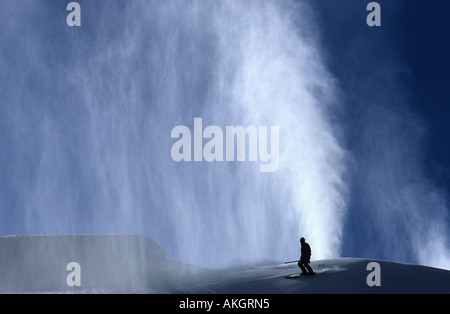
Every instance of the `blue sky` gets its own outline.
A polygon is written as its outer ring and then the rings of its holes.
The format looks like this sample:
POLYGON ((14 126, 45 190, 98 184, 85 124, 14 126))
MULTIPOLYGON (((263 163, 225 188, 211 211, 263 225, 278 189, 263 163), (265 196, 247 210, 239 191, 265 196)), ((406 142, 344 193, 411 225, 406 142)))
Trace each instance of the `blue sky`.
POLYGON ((315 6, 319 13, 323 34, 323 44, 332 54, 329 58, 329 64, 334 74, 341 78, 343 82, 349 81, 349 68, 362 67, 366 71, 361 73, 361 77, 372 71, 379 63, 390 62, 404 67, 404 73, 395 78, 406 92, 408 108, 421 119, 426 128, 424 144, 424 160, 428 175, 439 185, 448 190, 450 186, 450 148, 445 144, 448 140, 448 122, 450 118, 449 100, 450 92, 447 87, 450 76, 448 54, 450 44, 446 39, 450 25, 446 12, 450 5, 447 0, 438 0, 431 3, 424 1, 378 1, 382 7, 383 28, 358 28, 361 21, 360 11, 364 4, 356 5, 350 2, 345 6, 329 1, 318 1, 315 6), (363 54, 358 56, 359 65, 352 54, 348 53, 355 41, 359 43, 363 54))
POLYGON ((450 111, 448 42, 450 2, 446 0, 380 1, 382 27, 367 27, 365 1, 234 1, 226 2, 202 1, 81 1, 82 27, 72 29, 66 25, 66 1, 0 1, 0 234, 91 233, 144 233, 161 245, 171 257, 208 266, 224 266, 293 260, 298 256, 298 237, 306 236, 316 258, 339 256, 371 257, 449 267, 450 162, 449 131, 450 111), (280 170, 264 177, 252 163, 175 163, 170 157, 172 128, 179 125, 193 126, 193 117, 202 117, 205 125, 280 125, 280 170))
MULTIPOLYGON (((448 193, 450 185, 450 150, 448 145, 450 113, 449 105, 450 97, 448 87, 450 62, 448 56, 450 45, 447 40, 450 23, 445 12, 449 9, 450 3, 444 0, 431 2, 421 1, 380 1, 382 12, 382 28, 360 28, 362 3, 358 5, 350 1, 343 5, 337 2, 323 1, 315 3, 315 8, 321 21, 322 43, 328 53, 327 61, 333 74, 337 76, 346 95, 348 120, 348 139, 349 147, 358 153, 365 154, 368 146, 359 144, 361 140, 361 113, 369 100, 387 104, 388 115, 376 123, 382 123, 376 128, 383 128, 383 123, 396 114, 402 117, 395 124, 404 124, 407 130, 398 130, 405 133, 398 144, 411 145, 404 153, 405 157, 413 155, 417 160, 413 162, 415 169, 403 170, 409 173, 416 171, 421 172, 424 180, 431 184, 444 195, 448 193)), ((347 254, 351 255, 354 249, 371 256, 381 255, 388 259, 392 256, 372 247, 364 253, 364 243, 370 242, 377 233, 376 229, 371 232, 357 232, 360 241, 351 241, 349 233, 347 254)), ((359 187, 355 187, 353 207, 366 206, 358 191, 359 187)), ((350 224, 364 225, 365 215, 361 215, 359 219, 350 219, 350 224)), ((420 209, 427 215, 434 215, 427 206, 420 209)), ((395 132, 390 134, 395 141, 395 132)), ((362 174, 359 180, 366 180, 362 174)), ((349 229, 359 229, 353 225, 349 229)), ((446 215, 448 225, 448 209, 446 215)), ((389 143, 383 150, 389 148, 389 143)), ((401 174, 405 177, 409 174, 401 174)))

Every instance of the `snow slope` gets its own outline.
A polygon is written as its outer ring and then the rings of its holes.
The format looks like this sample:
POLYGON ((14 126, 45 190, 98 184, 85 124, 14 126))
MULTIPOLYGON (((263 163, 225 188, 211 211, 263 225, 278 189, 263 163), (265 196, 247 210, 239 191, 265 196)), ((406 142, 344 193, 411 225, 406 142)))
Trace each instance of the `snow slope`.
POLYGON ((287 280, 284 276, 300 272, 296 264, 248 267, 220 270, 206 269, 169 259, 162 248, 145 236, 123 235, 43 235, 39 236, 20 236, 0 237, 0 293, 172 293, 267 294, 330 293, 450 293, 450 271, 417 265, 378 261, 380 268, 381 286, 369 287, 365 281, 371 271, 366 270, 367 264, 374 260, 350 258, 345 258, 313 261, 311 265, 317 274, 313 276, 287 280), (80 264, 80 286, 71 286, 67 284, 67 278, 71 279, 72 269, 66 268, 71 261, 80 264))
POLYGON ((450 293, 450 271, 417 265, 378 261, 380 268, 381 286, 369 287, 365 280, 371 271, 366 270, 367 264, 373 260, 350 258, 335 259, 312 261, 311 266, 317 274, 313 276, 293 279, 285 279, 286 275, 298 273, 299 269, 296 264, 241 268, 218 271, 213 275, 204 275, 202 279, 195 283, 180 290, 178 292, 195 293, 252 293, 271 294, 326 293, 450 293))

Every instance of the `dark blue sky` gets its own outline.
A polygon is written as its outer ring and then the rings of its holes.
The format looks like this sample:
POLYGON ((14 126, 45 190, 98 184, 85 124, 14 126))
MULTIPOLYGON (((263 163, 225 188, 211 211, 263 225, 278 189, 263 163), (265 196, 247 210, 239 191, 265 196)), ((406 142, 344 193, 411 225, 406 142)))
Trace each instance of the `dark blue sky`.
MULTIPOLYGON (((343 92, 342 96, 346 105, 344 114, 347 126, 347 142, 349 150, 362 161, 366 160, 372 148, 379 157, 389 163, 389 158, 383 155, 390 147, 387 141, 384 148, 377 150, 368 144, 367 136, 361 135, 372 116, 366 117, 370 103, 379 103, 387 113, 391 109, 394 116, 403 116, 404 118, 392 118, 398 128, 392 127, 386 130, 387 136, 392 136, 394 150, 404 144, 407 138, 411 138, 414 143, 398 158, 415 158, 411 163, 427 182, 431 182, 445 196, 450 192, 450 43, 449 39, 450 23, 448 16, 450 1, 443 0, 431 1, 379 1, 382 11, 382 27, 364 27, 366 14, 363 14, 367 1, 314 1, 313 5, 320 23, 322 42, 330 71, 337 77, 343 92), (396 136, 395 130, 404 135, 396 136)), ((361 186, 366 179, 366 172, 360 170, 365 167, 359 164, 355 170, 355 179, 351 189, 352 198, 350 208, 351 215, 347 221, 347 231, 343 248, 343 255, 358 254, 371 257, 392 258, 382 245, 375 247, 370 244, 379 236, 378 229, 365 221, 378 218, 369 213, 357 209, 370 207, 366 199, 367 192, 361 186)), ((382 129, 385 121, 389 121, 389 114, 378 119, 374 113, 377 129, 382 129)), ((410 170, 406 168, 396 176, 407 178, 410 170)), ((433 216, 433 211, 423 206, 424 215, 433 216)), ((397 233, 400 238, 402 227, 397 226, 397 233)), ((406 260, 415 260, 412 256, 400 258, 406 260)), ((427 197, 416 192, 418 199, 427 197)), ((377 142, 376 134, 370 140, 377 142)), ((413 180, 405 179, 404 184, 413 180)), ((385 167, 392 170, 395 166, 385 167)), ((447 225, 449 214, 447 209, 447 225)))
POLYGON ((448 40, 450 29, 450 20, 448 14, 450 7, 450 2, 445 0, 432 1, 434 2, 424 1, 406 7, 405 11, 404 22, 395 26, 393 35, 397 39, 394 47, 399 50, 405 63, 412 71, 412 78, 409 86, 412 91, 411 108, 423 117, 428 130, 425 160, 430 176, 440 185, 450 192, 450 91, 449 87, 450 77, 450 40, 448 40))
POLYGON ((397 86, 385 86, 389 89, 401 85, 406 93, 406 106, 420 118, 426 129, 423 142, 424 158, 428 176, 441 187, 450 192, 450 62, 450 20, 448 14, 450 7, 450 1, 445 0, 427 1, 423 0, 409 1, 379 1, 382 11, 382 27, 362 27, 366 17, 364 13, 366 2, 362 1, 333 1, 326 0, 312 2, 321 22, 322 42, 329 56, 328 60, 330 69, 344 85, 343 88, 349 93, 356 94, 364 88, 363 94, 367 92, 367 86, 362 86, 380 64, 393 64, 402 66, 393 83, 397 86))

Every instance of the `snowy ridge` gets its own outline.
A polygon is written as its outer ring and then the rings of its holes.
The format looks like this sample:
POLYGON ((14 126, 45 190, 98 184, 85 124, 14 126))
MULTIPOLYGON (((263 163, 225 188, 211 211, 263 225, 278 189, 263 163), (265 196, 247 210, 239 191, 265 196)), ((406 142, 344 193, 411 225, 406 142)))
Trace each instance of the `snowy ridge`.
POLYGON ((211 293, 226 294, 259 294, 340 293, 450 293, 450 271, 431 267, 382 261, 376 261, 380 266, 380 286, 369 287, 365 279, 372 272, 367 270, 367 265, 374 260, 351 258, 343 258, 313 261, 311 265, 316 275, 287 280, 285 276, 301 272, 296 264, 287 264, 215 270, 198 267, 169 259, 162 248, 143 235, 52 235, 50 236, 16 236, 0 237, 0 293, 174 293, 207 294, 211 293), (77 286, 69 286, 66 279, 72 274, 67 265, 72 262, 78 262, 80 266, 81 285, 77 286))
POLYGON ((366 270, 367 265, 375 260, 351 258, 341 258, 315 261, 310 264, 317 275, 291 279, 283 278, 287 275, 301 272, 296 264, 245 268, 219 271, 215 276, 205 276, 203 280, 183 291, 190 293, 250 293, 273 294, 322 293, 450 293, 450 271, 424 266, 383 261, 376 261, 380 266, 380 271, 381 286, 369 287, 366 280, 371 271, 366 270))

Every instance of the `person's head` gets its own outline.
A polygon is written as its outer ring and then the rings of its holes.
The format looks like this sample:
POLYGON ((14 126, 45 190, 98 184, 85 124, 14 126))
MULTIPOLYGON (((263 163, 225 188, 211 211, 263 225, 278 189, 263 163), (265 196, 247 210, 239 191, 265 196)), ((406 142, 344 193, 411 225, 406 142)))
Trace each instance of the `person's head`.
POLYGON ((305 243, 305 240, 302 236, 300 239, 300 243, 303 244, 305 243))

